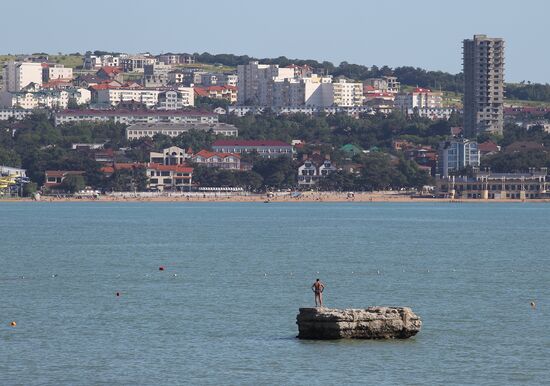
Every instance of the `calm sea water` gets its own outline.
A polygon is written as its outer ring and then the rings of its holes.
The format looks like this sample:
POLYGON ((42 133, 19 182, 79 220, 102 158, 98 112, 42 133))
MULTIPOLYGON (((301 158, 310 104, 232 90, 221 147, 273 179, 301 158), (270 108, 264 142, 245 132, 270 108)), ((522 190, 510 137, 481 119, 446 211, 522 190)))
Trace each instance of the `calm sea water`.
POLYGON ((549 245, 550 206, 545 204, 319 203, 52 203, 0 203, 0 385, 36 385, 271 384, 275 385, 346 384, 548 384, 550 374, 550 270, 549 245), (313 295, 309 288, 317 276, 326 283, 325 300, 328 307, 364 307, 372 305, 409 305, 425 322, 417 337, 404 341, 298 341, 295 319, 299 307, 313 305, 313 295), (528 302, 535 300, 538 307, 533 311, 528 302))

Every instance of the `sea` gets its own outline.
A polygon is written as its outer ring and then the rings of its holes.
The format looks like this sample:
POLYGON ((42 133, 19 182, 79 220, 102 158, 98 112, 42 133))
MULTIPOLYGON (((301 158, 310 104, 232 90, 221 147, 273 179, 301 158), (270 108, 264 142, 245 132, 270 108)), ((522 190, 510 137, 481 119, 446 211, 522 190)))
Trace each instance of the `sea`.
POLYGON ((0 385, 517 385, 550 384, 550 205, 537 203, 233 203, 71 202, 61 203, 0 203, 0 385), (325 306, 337 308, 361 308, 378 305, 409 306, 423 321, 422 330, 412 339, 380 341, 310 341, 297 339, 297 309, 315 305, 311 286, 316 277, 325 282, 325 306))

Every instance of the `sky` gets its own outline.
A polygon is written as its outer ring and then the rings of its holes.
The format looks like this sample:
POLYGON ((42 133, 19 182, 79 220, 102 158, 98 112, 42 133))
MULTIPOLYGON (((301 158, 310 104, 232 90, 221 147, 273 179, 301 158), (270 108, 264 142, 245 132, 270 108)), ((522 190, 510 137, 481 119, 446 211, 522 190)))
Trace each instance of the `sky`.
POLYGON ((505 81, 510 82, 530 81, 550 84, 550 52, 548 48, 550 4, 549 0, 462 0, 458 1, 438 0, 376 0, 304 1, 288 0, 266 1, 239 0, 233 1, 146 0, 119 1, 107 0, 78 1, 70 0, 35 0, 17 1, 7 0, 1 6, 0 39, 0 53, 13 54, 39 52, 65 53, 101 50, 132 53, 197 52, 244 54, 258 58, 285 56, 291 58, 327 60, 337 64, 343 61, 365 65, 411 66, 456 73, 462 70, 462 40, 480 34, 505 38, 505 81))

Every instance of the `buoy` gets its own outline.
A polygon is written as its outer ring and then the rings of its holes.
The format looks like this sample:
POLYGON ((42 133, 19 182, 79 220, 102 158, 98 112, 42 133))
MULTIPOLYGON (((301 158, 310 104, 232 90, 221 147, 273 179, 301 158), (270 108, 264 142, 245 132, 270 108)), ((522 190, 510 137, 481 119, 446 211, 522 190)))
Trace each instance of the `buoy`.
POLYGON ((172 275, 175 277, 177 277, 177 274, 175 273, 172 275))
POLYGON ((159 271, 164 271, 165 267, 163 266, 159 266, 159 271))
POLYGON ((17 326, 17 323, 14 321, 13 321, 9 324, 13 327, 17 326))
POLYGON ((120 296, 120 292, 116 292, 116 295, 117 297, 120 296))
POLYGON ((531 301, 530 304, 531 308, 535 309, 536 308, 536 304, 535 301, 531 301))

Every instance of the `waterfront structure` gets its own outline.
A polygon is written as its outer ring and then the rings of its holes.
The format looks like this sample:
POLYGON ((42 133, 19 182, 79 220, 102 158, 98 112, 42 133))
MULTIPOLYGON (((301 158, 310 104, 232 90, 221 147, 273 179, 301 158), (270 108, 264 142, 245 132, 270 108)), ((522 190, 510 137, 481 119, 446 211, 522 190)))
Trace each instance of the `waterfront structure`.
POLYGON ((181 165, 185 164, 185 160, 191 156, 185 152, 185 150, 176 146, 172 146, 162 150, 161 152, 150 152, 150 162, 153 163, 165 165, 181 165))
POLYGON ((28 85, 33 83, 38 85, 42 84, 42 63, 40 63, 8 61, 3 67, 3 85, 2 92, 18 92, 24 90, 28 85))
POLYGON ((332 163, 330 159, 325 159, 321 160, 313 158, 311 159, 307 158, 298 168, 298 173, 297 177, 298 185, 304 187, 311 187, 317 184, 320 179, 326 177, 333 172, 337 171, 337 169, 332 163))
POLYGON ((240 156, 241 155, 232 153, 213 152, 206 150, 202 150, 191 156, 190 160, 196 164, 208 167, 212 167, 217 168, 233 170, 240 170, 241 167, 240 156))
POLYGON ((151 190, 163 191, 166 190, 190 190, 192 183, 193 168, 185 165, 164 165, 153 163, 149 163, 146 167, 146 174, 148 178, 147 188, 151 190))
POLYGON ((54 170, 45 170, 45 180, 44 187, 50 189, 56 189, 60 188, 62 184, 68 176, 82 176, 86 173, 83 171, 76 171, 54 170))
POLYGON ((443 197, 454 198, 489 199, 534 199, 547 198, 549 185, 547 181, 548 168, 541 168, 539 171, 531 167, 527 173, 494 173, 489 170, 481 171, 475 169, 472 177, 462 176, 452 176, 442 177, 437 179, 437 194, 443 197))
POLYGON ((444 141, 439 144, 438 155, 438 171, 441 176, 446 177, 450 174, 448 172, 459 171, 468 166, 474 167, 478 167, 480 162, 480 153, 477 142, 462 138, 454 138, 447 141, 444 141))
POLYGON ((275 158, 281 156, 292 156, 292 145, 289 144, 282 141, 274 140, 216 140, 212 145, 212 149, 217 152, 226 153, 237 153, 239 154, 256 152, 263 158, 275 158))
POLYGON ((144 137, 152 137, 157 134, 161 134, 172 137, 176 137, 181 134, 192 130, 203 131, 210 131, 215 135, 233 136, 238 137, 238 129, 232 125, 224 123, 136 123, 126 128, 126 139, 131 140, 138 139, 144 137))
POLYGON ((194 123, 213 124, 218 122, 218 115, 213 113, 193 111, 172 111, 150 110, 138 110, 134 111, 126 110, 67 110, 54 113, 54 119, 55 125, 77 122, 107 122, 111 121, 115 123, 127 124, 142 123, 194 123))
POLYGON ((466 136, 473 137, 482 132, 502 134, 503 130, 504 75, 504 40, 500 38, 490 38, 485 35, 474 35, 473 39, 464 39, 463 44, 464 99, 464 128, 466 136))
POLYGON ((25 178, 26 176, 26 169, 24 169, 13 167, 8 166, 0 165, 0 177, 21 177, 25 178))

